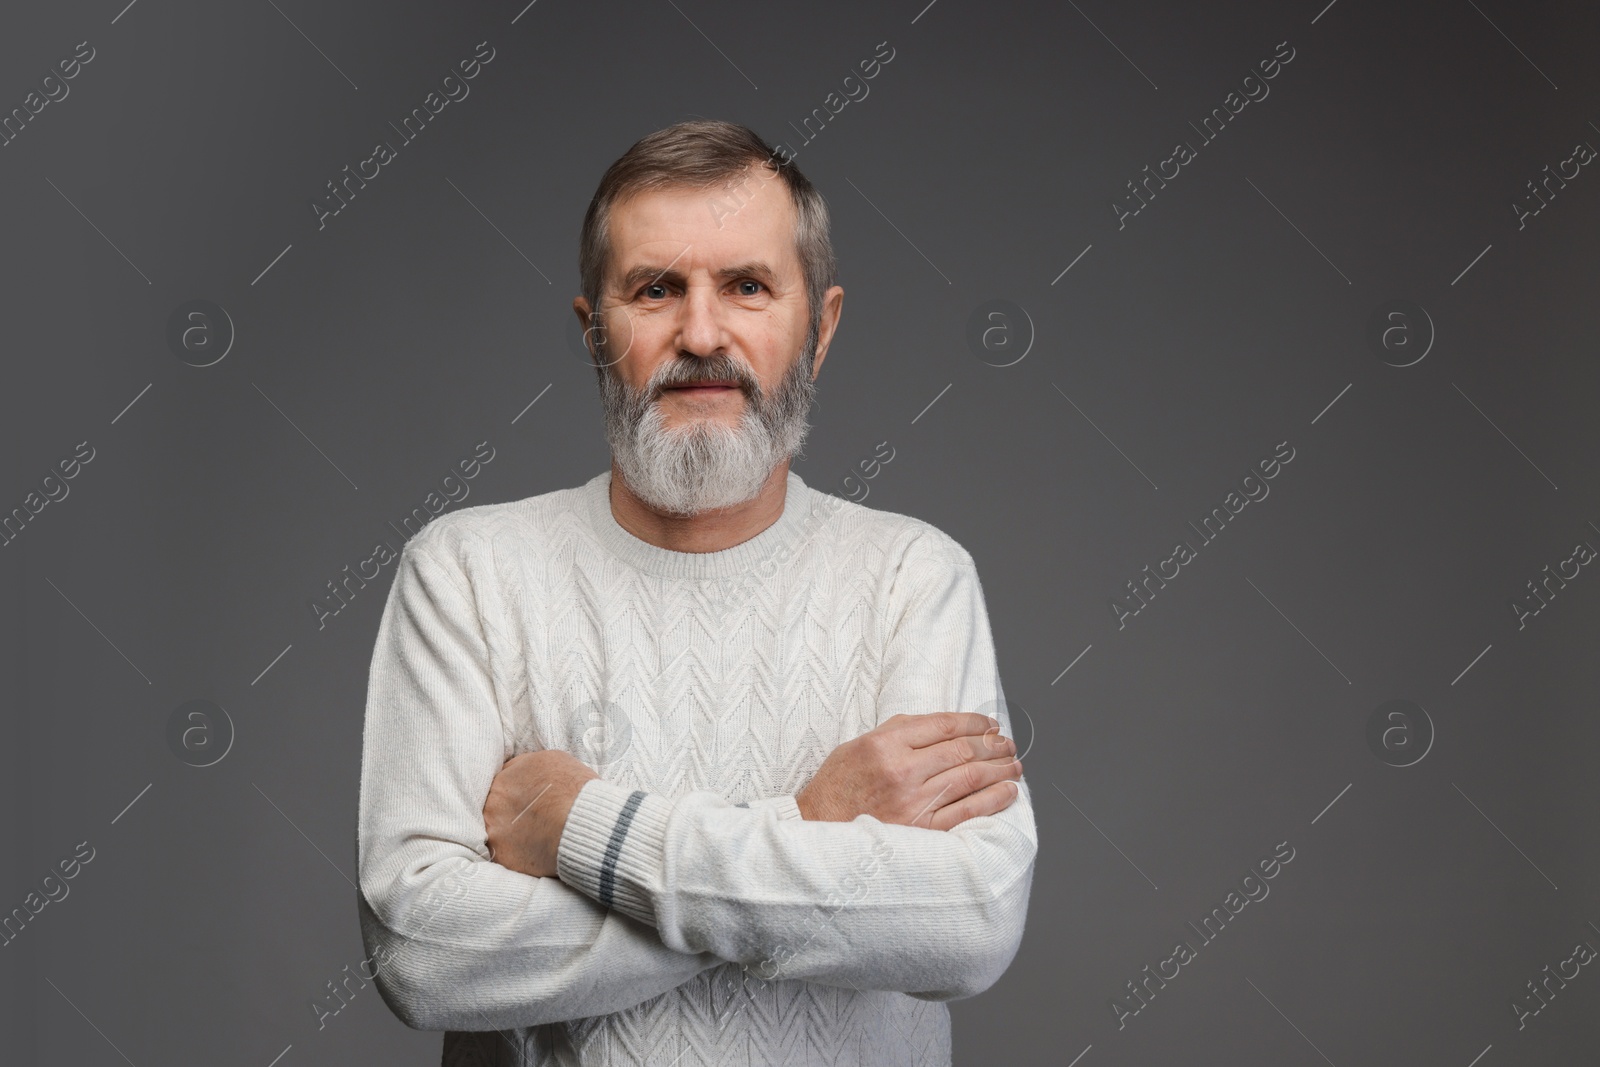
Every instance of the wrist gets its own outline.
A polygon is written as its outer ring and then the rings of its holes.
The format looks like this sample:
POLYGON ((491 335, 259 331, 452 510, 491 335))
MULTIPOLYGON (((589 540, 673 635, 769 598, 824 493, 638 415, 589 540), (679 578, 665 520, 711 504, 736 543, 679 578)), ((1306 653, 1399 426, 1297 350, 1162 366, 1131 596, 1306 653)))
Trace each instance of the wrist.
POLYGON ((819 797, 814 793, 808 793, 808 790, 803 790, 793 798, 800 819, 807 821, 841 821, 835 808, 827 802, 826 798, 819 797))
POLYGON ((552 786, 551 792, 555 794, 551 799, 548 817, 555 828, 554 841, 557 851, 565 833, 573 809, 584 787, 591 781, 597 780, 598 776, 572 780, 561 783, 559 790, 552 786))

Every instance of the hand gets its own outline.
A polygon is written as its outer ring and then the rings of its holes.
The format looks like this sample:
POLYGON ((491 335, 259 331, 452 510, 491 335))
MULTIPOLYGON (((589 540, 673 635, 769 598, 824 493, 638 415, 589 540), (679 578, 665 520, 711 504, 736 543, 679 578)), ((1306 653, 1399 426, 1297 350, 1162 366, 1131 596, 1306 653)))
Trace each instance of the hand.
POLYGON ((583 785, 599 775, 566 751, 546 750, 519 754, 506 762, 493 779, 483 811, 491 859, 505 868, 538 877, 555 877, 557 853, 567 817, 583 785))
POLYGON ((835 748, 796 799, 804 819, 826 821, 850 821, 862 813, 882 822, 945 830, 975 816, 996 814, 1015 801, 1022 772, 1013 741, 1000 735, 996 719, 976 713, 896 714, 872 730, 835 748))

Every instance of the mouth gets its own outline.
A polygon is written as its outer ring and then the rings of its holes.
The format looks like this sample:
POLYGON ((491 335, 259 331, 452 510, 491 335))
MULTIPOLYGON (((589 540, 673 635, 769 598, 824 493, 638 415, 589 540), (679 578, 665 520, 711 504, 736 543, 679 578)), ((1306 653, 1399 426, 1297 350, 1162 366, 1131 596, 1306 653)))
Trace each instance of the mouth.
POLYGON ((669 392, 677 392, 691 395, 708 396, 731 392, 740 392, 740 387, 737 382, 727 381, 714 381, 712 382, 696 382, 667 386, 664 391, 669 392))

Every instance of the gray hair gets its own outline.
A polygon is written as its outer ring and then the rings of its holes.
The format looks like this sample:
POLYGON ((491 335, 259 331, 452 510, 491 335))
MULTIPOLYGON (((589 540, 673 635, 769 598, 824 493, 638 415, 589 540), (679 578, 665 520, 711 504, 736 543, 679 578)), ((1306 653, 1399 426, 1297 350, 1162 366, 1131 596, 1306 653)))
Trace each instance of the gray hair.
MULTIPOLYGON (((810 319, 808 342, 815 344, 825 291, 834 284, 837 266, 830 239, 830 216, 825 200, 784 151, 776 151, 748 127, 720 120, 697 120, 678 123, 657 131, 636 142, 606 170, 586 213, 581 229, 579 263, 581 289, 591 308, 591 327, 598 327, 602 284, 610 253, 608 225, 613 204, 635 193, 677 186, 704 189, 731 185, 754 166, 768 167, 782 180, 796 209, 795 246, 804 276, 810 319)), ((716 201, 708 202, 708 211, 718 219, 716 201)), ((603 346, 604 333, 596 328, 595 339, 603 346)))

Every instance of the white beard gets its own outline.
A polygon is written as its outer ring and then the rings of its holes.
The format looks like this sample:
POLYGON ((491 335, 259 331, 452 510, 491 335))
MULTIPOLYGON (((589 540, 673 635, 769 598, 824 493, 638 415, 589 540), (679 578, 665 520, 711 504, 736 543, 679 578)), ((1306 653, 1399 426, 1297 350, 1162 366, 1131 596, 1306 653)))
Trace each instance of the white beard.
POLYGON ((606 366, 599 374, 608 441, 627 488, 648 505, 668 514, 687 515, 736 505, 756 497, 779 464, 799 453, 809 429, 808 414, 816 390, 810 372, 817 337, 813 328, 805 347, 770 394, 763 394, 749 366, 728 356, 684 357, 663 364, 641 390, 633 390, 606 366), (650 401, 666 383, 730 378, 742 382, 747 400, 737 425, 728 426, 710 416, 683 427, 667 427, 660 400, 650 401))

